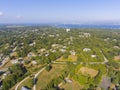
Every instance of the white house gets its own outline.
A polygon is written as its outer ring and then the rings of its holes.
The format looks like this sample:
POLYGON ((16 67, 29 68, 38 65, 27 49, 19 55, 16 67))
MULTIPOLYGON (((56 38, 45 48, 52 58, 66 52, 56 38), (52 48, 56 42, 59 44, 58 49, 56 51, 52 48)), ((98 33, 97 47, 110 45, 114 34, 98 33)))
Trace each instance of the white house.
POLYGON ((36 42, 32 42, 34 43, 30 43, 29 46, 32 46, 36 44, 36 42))
POLYGON ((86 37, 90 37, 92 35, 89 33, 84 33, 85 38, 86 37))
POLYGON ((91 55, 92 58, 95 58, 97 56, 95 55, 91 55))
POLYGON ((72 51, 70 51, 71 56, 72 55, 76 55, 76 53, 73 49, 72 51))
POLYGON ((69 32, 71 30, 68 28, 67 27, 66 32, 69 32))
POLYGON ((65 52, 67 51, 64 49, 60 49, 60 51, 64 53, 65 52))
POLYGON ((35 61, 30 62, 34 65, 36 65, 38 63, 35 61))
POLYGON ((65 78, 66 82, 71 83, 72 83, 72 80, 68 78, 65 78))
POLYGON ((9 61, 13 64, 17 64, 18 63, 18 59, 13 59, 15 60, 11 60, 9 61))
POLYGON ((36 55, 34 53, 30 52, 30 54, 29 52, 27 56, 30 57, 35 57, 36 55))
POLYGON ((91 51, 91 49, 89 48, 84 48, 83 51, 86 52, 91 51))

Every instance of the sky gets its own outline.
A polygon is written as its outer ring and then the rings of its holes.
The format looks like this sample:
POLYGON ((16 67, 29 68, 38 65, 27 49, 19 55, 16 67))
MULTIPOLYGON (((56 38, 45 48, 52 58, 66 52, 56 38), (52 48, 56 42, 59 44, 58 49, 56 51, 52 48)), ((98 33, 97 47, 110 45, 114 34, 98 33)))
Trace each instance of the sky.
POLYGON ((0 0, 0 23, 93 23, 100 22, 98 23, 109 22, 120 23, 120 0, 0 0))

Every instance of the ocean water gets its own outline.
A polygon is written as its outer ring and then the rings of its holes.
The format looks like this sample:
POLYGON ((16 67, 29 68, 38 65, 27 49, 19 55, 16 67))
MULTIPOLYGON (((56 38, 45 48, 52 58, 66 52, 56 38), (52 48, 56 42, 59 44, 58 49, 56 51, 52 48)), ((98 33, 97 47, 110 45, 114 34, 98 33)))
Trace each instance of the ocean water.
POLYGON ((95 28, 108 29, 120 29, 120 25, 102 25, 88 24, 61 24, 57 25, 57 27, 62 28, 95 28))

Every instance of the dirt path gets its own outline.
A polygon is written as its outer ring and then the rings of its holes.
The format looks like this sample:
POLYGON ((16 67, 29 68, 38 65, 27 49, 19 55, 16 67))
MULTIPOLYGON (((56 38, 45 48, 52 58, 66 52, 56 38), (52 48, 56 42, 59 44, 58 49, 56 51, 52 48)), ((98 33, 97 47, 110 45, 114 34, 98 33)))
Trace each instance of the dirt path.
POLYGON ((25 81, 29 78, 29 76, 25 78, 20 82, 19 82, 15 88, 15 90, 18 90, 18 87, 25 81))

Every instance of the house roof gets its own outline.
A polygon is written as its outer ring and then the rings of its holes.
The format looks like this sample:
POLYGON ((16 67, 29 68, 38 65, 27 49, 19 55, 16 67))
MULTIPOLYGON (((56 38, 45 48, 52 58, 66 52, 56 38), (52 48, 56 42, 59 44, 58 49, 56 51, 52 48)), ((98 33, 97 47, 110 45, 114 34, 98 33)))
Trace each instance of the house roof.
POLYGON ((28 88, 29 87, 23 86, 22 86, 21 90, 32 90, 28 88))

